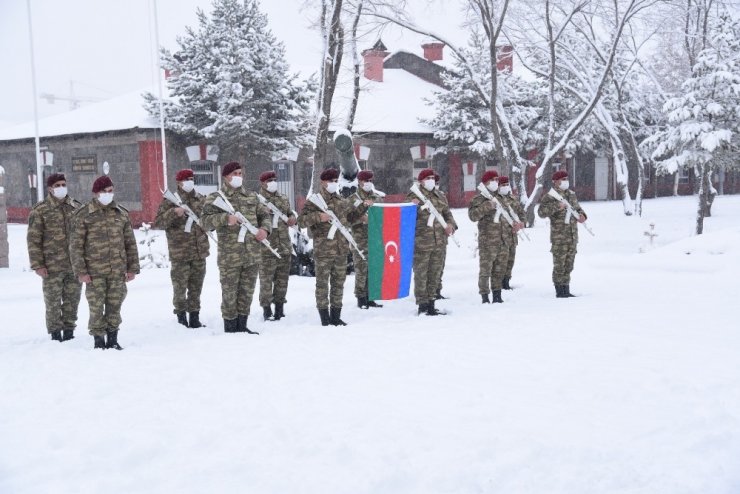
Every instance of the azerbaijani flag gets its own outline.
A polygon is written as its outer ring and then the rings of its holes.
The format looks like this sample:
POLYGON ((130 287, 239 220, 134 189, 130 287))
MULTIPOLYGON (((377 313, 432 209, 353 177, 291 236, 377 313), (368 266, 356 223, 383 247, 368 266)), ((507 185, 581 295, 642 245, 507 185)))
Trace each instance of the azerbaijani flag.
POLYGON ((417 206, 412 203, 392 204, 375 204, 368 209, 368 300, 387 300, 407 297, 409 293, 413 262, 417 206))

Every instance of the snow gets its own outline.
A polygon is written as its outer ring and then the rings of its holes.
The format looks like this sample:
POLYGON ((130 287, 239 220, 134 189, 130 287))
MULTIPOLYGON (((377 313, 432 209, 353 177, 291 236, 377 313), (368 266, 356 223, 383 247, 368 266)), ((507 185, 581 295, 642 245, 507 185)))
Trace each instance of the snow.
MULTIPOLYGON (((477 290, 477 259, 473 257, 475 228, 464 210, 454 210, 461 248, 449 245, 443 292, 451 298, 437 304, 452 313, 443 317, 416 316, 412 299, 384 302, 385 308, 361 311, 354 302, 352 275, 345 284, 344 328, 320 327, 313 299, 314 279, 291 277, 285 320, 262 323, 256 299, 249 325, 262 335, 223 334, 219 315, 220 293, 215 255, 209 257, 202 316, 208 328, 191 330, 178 326, 170 308, 169 270, 147 269, 131 283, 123 309, 122 352, 92 350, 92 339, 81 329, 74 340, 59 345, 44 333, 40 279, 28 270, 24 225, 10 225, 10 269, 0 270, 0 307, 4 321, 0 337, 0 493, 227 493, 563 493, 717 494, 740 492, 740 338, 737 321, 737 282, 740 272, 740 196, 718 196, 702 236, 692 236, 696 197, 645 200, 643 218, 623 216, 619 202, 583 203, 596 237, 582 233, 571 289, 578 298, 556 299, 550 281, 549 227, 542 221, 527 232, 533 241, 520 243, 511 291, 504 292, 505 304, 481 305, 477 290), (650 249, 644 232, 655 224, 655 247, 650 249)), ((88 317, 85 299, 79 308, 82 329, 88 317)), ((153 248, 165 248, 161 233, 153 248)))

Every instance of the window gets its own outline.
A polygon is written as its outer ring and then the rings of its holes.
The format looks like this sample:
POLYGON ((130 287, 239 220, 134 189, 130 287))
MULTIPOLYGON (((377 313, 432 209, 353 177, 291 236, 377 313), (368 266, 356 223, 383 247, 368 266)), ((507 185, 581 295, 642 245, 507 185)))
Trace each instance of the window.
POLYGON ((689 179, 690 173, 688 168, 684 167, 678 171, 678 183, 681 184, 687 184, 689 183, 689 179))
POLYGON ((214 162, 202 160, 204 161, 193 161, 190 163, 194 173, 194 181, 195 185, 208 186, 217 186, 218 184, 214 172, 214 162))

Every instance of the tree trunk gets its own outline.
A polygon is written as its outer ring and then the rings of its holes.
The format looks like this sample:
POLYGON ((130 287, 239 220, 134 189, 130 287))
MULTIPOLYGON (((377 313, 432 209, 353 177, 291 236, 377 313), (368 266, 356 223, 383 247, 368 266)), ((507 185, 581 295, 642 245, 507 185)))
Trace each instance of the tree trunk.
POLYGON ((711 195, 709 177, 710 171, 709 173, 710 166, 706 163, 698 165, 699 174, 700 178, 698 194, 698 201, 696 225, 696 234, 699 235, 703 233, 704 223, 704 219, 706 215, 708 196, 711 195))

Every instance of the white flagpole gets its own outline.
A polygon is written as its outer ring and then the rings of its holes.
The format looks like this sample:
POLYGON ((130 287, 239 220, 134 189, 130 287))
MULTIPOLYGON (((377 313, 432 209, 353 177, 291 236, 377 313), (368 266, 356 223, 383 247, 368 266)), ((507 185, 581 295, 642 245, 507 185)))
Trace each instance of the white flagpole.
POLYGON ((42 164, 41 160, 38 115, 38 96, 36 84, 36 78, 33 34, 32 27, 31 4, 30 0, 27 0, 27 10, 29 31, 30 49, 30 55, 32 78, 33 104, 34 117, 35 139, 37 187, 37 199, 40 201, 44 199, 45 193, 45 187, 43 181, 42 164))
POLYGON ((162 78, 163 71, 161 63, 161 59, 158 26, 157 0, 153 0, 155 41, 157 56, 157 67, 158 65, 157 79, 159 102, 160 125, 161 135, 162 158, 163 170, 163 184, 165 191, 168 187, 168 172, 166 148, 164 118, 163 92, 162 85, 162 78))

